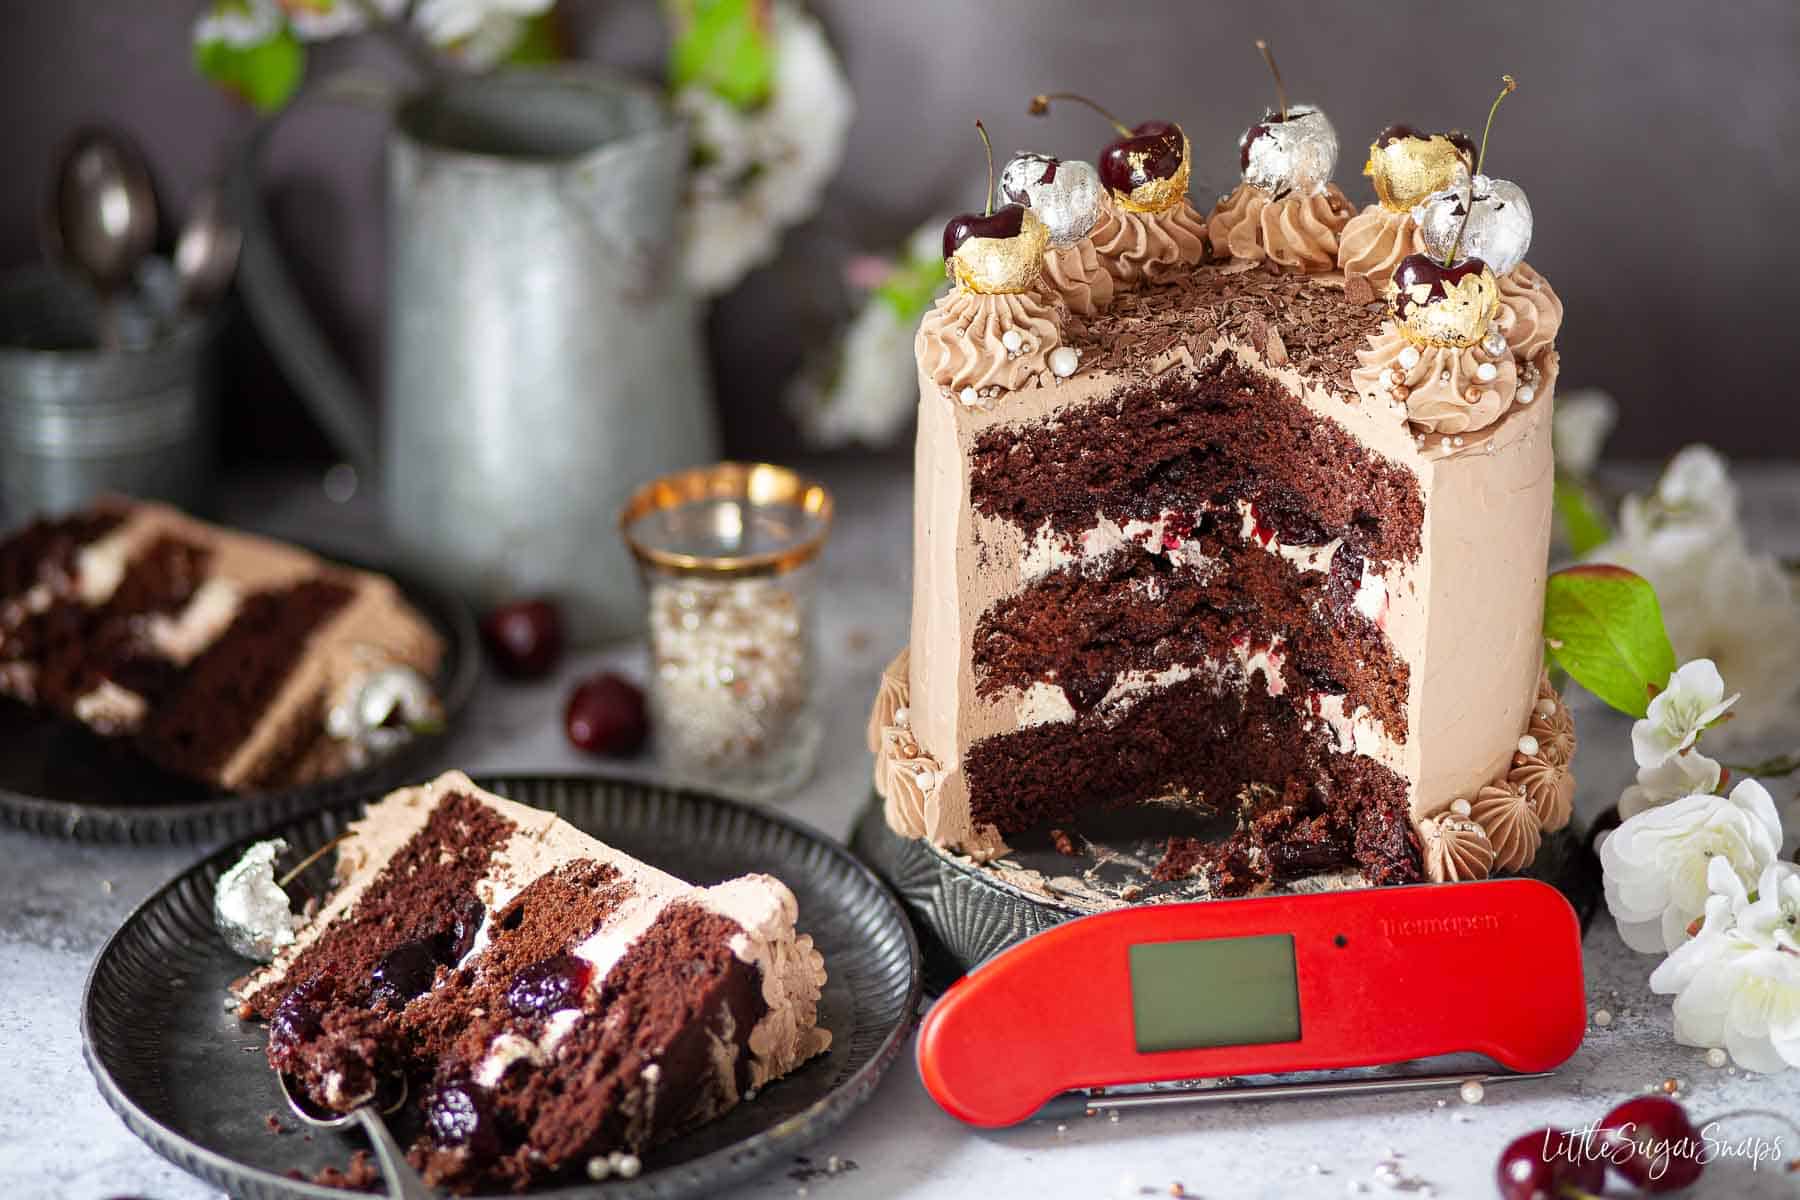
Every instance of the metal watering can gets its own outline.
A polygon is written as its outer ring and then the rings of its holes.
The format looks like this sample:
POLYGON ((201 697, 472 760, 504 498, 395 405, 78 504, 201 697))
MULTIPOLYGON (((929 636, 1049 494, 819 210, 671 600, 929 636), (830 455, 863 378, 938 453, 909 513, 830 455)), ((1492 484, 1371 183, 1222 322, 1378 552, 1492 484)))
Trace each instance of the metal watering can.
POLYGON ((644 616, 628 551, 613 532, 615 514, 636 486, 657 474, 719 457, 697 309, 680 278, 678 204, 687 167, 686 133, 655 92, 599 71, 560 68, 448 78, 396 103, 386 151, 388 262, 385 427, 378 439, 374 406, 365 401, 303 307, 255 194, 256 167, 276 121, 259 130, 232 183, 232 201, 246 231, 238 288, 275 354, 322 426, 363 478, 377 480, 386 524, 403 557, 483 605, 523 594, 557 595, 573 638, 587 643, 636 631, 644 616))

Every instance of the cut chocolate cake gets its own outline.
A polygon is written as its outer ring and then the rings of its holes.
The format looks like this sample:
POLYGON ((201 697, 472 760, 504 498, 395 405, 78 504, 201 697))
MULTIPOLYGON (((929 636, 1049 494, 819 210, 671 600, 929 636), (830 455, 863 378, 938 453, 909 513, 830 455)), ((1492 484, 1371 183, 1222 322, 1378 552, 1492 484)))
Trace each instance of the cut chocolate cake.
MULTIPOLYGON (((1239 187, 1207 221, 1207 253, 1146 279, 1108 268, 1108 257, 1156 244, 1155 228, 1117 189, 1079 229, 1138 220, 1147 233, 1119 249, 1086 238, 1049 250, 1036 280, 962 282, 926 317, 917 337, 919 388, 911 645, 887 670, 868 726, 877 787, 894 830, 985 861, 1006 853, 1009 836, 1067 830, 1107 809, 1204 813, 1231 826, 1220 838, 1168 837, 1157 878, 1194 878, 1215 894, 1240 894, 1318 873, 1357 872, 1370 884, 1472 878, 1529 864, 1543 833, 1571 816, 1573 725, 1542 672, 1540 627, 1554 482, 1550 438, 1561 302, 1529 265, 1469 262, 1468 280, 1392 305, 1399 268, 1425 247, 1410 214, 1373 204, 1359 216, 1324 178, 1239 187), (1105 303, 1069 292, 1068 274, 1084 261, 1114 280, 1105 303), (1425 307, 1470 329, 1455 345, 1416 333, 1425 307)), ((1054 206, 1076 191, 1065 162, 1012 199, 1054 206)), ((1441 186, 1468 189, 1472 161, 1453 150, 1441 186)))
POLYGON ((99 734, 129 743, 153 763, 171 772, 229 790, 252 790, 308 782, 356 765, 416 727, 441 719, 429 685, 443 652, 440 638, 387 578, 333 565, 294 547, 199 522, 165 506, 111 498, 80 514, 34 522, 0 542, 0 694, 84 724, 99 734))
POLYGON ((786 885, 766 875, 747 875, 709 888, 692 887, 595 840, 548 813, 488 794, 454 771, 425 786, 401 790, 372 805, 337 850, 336 888, 270 965, 236 984, 241 1016, 269 1022, 268 1061, 321 1108, 345 1112, 400 1079, 412 1097, 395 1121, 427 1181, 463 1192, 478 1187, 521 1188, 542 1180, 634 1172, 645 1150, 720 1114, 829 1047, 830 1034, 816 1024, 825 971, 810 937, 795 932, 796 903, 786 885))

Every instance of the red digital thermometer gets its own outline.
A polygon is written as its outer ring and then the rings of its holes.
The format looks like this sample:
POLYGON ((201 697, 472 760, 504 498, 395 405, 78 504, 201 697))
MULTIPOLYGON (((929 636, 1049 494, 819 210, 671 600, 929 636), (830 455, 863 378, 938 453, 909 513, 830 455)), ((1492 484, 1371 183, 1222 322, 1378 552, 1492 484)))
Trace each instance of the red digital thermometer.
POLYGON ((1065 1091, 1156 1082, 1375 1066, 1456 1053, 1481 1053, 1515 1072, 1544 1072, 1567 1060, 1583 1039, 1586 1017, 1578 919, 1560 892, 1536 880, 1509 880, 1146 906, 1078 918, 1033 936, 984 963, 947 990, 922 1022, 916 1057, 925 1088, 948 1113, 977 1126, 998 1127, 1025 1121, 1065 1091))

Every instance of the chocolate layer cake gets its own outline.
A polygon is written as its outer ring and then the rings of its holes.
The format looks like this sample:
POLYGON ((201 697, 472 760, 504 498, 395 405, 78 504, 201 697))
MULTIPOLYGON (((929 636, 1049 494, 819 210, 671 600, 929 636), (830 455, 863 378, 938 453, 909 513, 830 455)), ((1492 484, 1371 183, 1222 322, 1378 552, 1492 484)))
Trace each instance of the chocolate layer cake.
MULTIPOLYGON (((1523 262, 1497 277, 1498 296, 1468 346, 1415 345, 1386 303, 1397 264, 1421 248, 1412 216, 1373 205, 1359 215, 1330 183, 1269 192, 1246 183, 1217 205, 1197 239, 1185 200, 1149 216, 1115 191, 1086 237, 1045 250, 1043 269, 1024 290, 962 282, 927 315, 917 336, 919 389, 911 646, 887 669, 868 729, 877 786, 894 830, 984 860, 1006 853, 1008 836, 1071 828, 1105 810, 1148 808, 1208 816, 1233 830, 1219 838, 1169 837, 1157 878, 1196 878, 1215 894, 1238 894, 1322 872, 1358 872, 1370 883, 1473 878, 1530 863, 1541 833, 1570 819, 1573 725, 1542 673, 1540 632, 1553 483, 1550 434, 1561 306, 1547 282, 1523 262)), ((1068 162, 1042 175, 1047 203, 1070 191, 1068 162)))
POLYGON ((162 769, 225 789, 254 790, 307 782, 359 764, 415 727, 440 719, 429 683, 444 650, 438 637, 385 577, 332 565, 291 546, 205 524, 161 505, 111 498, 80 514, 34 522, 0 542, 0 694, 80 722, 105 737, 126 741, 162 769))
POLYGON ((345 1112, 400 1078, 412 1097, 396 1121, 427 1181, 462 1191, 480 1187, 520 1188, 547 1178, 635 1173, 644 1150, 716 1116, 829 1047, 830 1034, 815 1024, 824 968, 809 936, 795 933, 795 898, 781 881, 752 874, 708 888, 695 888, 586 836, 553 815, 490 795, 454 771, 423 787, 401 790, 372 805, 337 850, 336 889, 274 962, 236 985, 241 1016, 269 1022, 268 1061, 322 1108, 345 1112))

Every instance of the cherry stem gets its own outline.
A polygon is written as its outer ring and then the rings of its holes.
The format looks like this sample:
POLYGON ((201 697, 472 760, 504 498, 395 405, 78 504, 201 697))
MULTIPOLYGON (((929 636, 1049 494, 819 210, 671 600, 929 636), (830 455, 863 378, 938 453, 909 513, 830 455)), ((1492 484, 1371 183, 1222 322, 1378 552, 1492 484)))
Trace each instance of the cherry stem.
POLYGON ((974 123, 983 142, 987 160, 987 188, 984 200, 984 217, 992 215, 995 184, 995 177, 991 142, 982 120, 976 119, 974 123))
POLYGON ((328 852, 345 841, 355 836, 355 830, 346 830, 317 848, 293 868, 276 881, 278 887, 285 888, 298 876, 324 856, 328 852))
POLYGON ((1281 120, 1285 123, 1288 119, 1288 102, 1284 84, 1270 49, 1266 40, 1260 38, 1255 40, 1255 46, 1261 53, 1273 77, 1277 93, 1281 120))
POLYGON ((1781 777, 1800 771, 1800 753, 1770 758, 1748 765, 1727 764, 1727 768, 1735 774, 1756 777, 1781 777))
MULTIPOLYGON (((1479 149, 1474 174, 1479 176, 1485 161, 1485 153, 1493 121, 1501 102, 1517 88, 1516 80, 1509 74, 1502 76, 1502 88, 1490 108, 1479 149)), ((1444 264, 1448 267, 1454 265, 1457 252, 1473 211, 1475 200, 1473 177, 1471 179, 1469 200, 1463 221, 1444 264)))
POLYGON ((1074 101, 1087 106, 1099 114, 1113 126, 1121 136, 1127 137, 1131 136, 1131 130, 1109 111, 1090 99, 1079 94, 1066 92, 1043 93, 1034 96, 1027 110, 1032 116, 1045 116, 1049 111, 1051 101, 1060 99, 1074 101))

